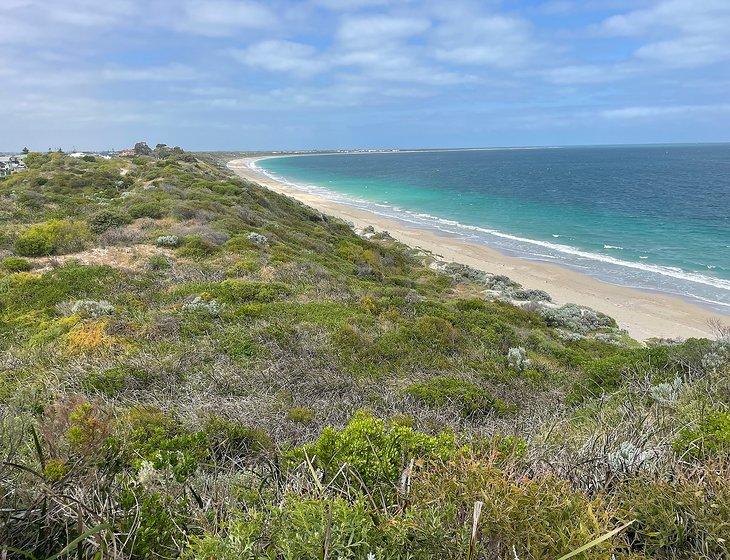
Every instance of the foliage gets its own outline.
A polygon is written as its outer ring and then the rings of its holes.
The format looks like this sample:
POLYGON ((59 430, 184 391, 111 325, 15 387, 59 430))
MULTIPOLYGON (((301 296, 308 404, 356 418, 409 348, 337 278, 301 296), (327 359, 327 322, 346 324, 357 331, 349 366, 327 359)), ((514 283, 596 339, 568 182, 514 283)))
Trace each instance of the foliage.
POLYGON ((696 427, 684 428, 673 444, 676 452, 685 455, 697 457, 724 455, 730 455, 730 412, 716 411, 705 416, 696 427))
POLYGON ((183 481, 197 469, 199 462, 208 455, 205 434, 188 430, 175 419, 154 408, 146 407, 136 407, 131 409, 126 420, 128 430, 120 444, 127 460, 139 470, 147 461, 156 470, 169 468, 176 481, 183 481))
POLYGON ((431 407, 439 407, 449 405, 454 405, 459 408, 464 416, 469 416, 473 414, 483 414, 491 411, 506 412, 510 407, 504 402, 491 396, 488 391, 473 383, 456 378, 441 376, 427 381, 410 385, 406 390, 409 395, 431 407))
POLYGON ((166 212, 165 206, 158 202, 154 201, 139 201, 130 205, 128 209, 129 214, 133 219, 146 218, 159 219, 165 216, 166 212))
POLYGON ((368 487, 380 483, 394 485, 410 459, 446 458, 456 450, 453 434, 446 433, 432 436, 415 431, 411 428, 398 425, 387 426, 385 422, 363 412, 354 416, 342 430, 337 430, 330 427, 325 428, 317 441, 305 447, 295 455, 300 457, 304 454, 313 459, 316 465, 324 470, 324 480, 330 480, 344 464, 353 469, 368 487))
POLYGON ((345 223, 230 174, 221 155, 189 154, 161 145, 147 155, 86 161, 56 153, 28 155, 29 170, 0 182, 0 249, 45 257, 94 247, 80 255, 33 260, 12 256, 0 261, 0 455, 0 555, 45 558, 58 554, 89 558, 294 558, 471 559, 558 558, 592 542, 596 545, 573 556, 589 560, 727 558, 730 493, 728 430, 730 343, 720 327, 718 340, 633 342, 611 319, 581 306, 554 307, 543 292, 524 289, 513 281, 403 246, 384 232, 355 231, 345 223))
POLYGON ((67 220, 51 220, 47 222, 35 224, 20 233, 15 241, 14 249, 18 255, 32 257, 76 252, 82 249, 91 236, 89 229, 83 222, 75 222, 67 220))
POLYGON ((21 272, 26 272, 31 270, 32 266, 30 262, 23 258, 10 256, 11 257, 6 257, 0 261, 0 266, 10 273, 21 272))
POLYGON ((180 240, 178 236, 174 235, 163 235, 165 236, 160 236, 154 241, 157 245, 165 247, 176 247, 180 244, 180 240))
POLYGON ((112 228, 124 226, 132 221, 132 217, 127 213, 123 211, 108 208, 104 208, 91 215, 88 220, 91 231, 98 234, 102 233, 112 228))

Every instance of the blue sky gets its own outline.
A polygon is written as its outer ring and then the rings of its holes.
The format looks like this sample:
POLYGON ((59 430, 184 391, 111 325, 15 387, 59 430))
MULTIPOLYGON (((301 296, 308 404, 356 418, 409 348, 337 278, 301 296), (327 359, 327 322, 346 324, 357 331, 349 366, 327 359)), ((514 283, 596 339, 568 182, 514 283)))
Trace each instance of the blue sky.
POLYGON ((179 145, 191 149, 282 149, 346 147, 437 147, 717 141, 730 141, 730 0, 562 0, 528 1, 410 0, 206 0, 2 0, 0 35, 0 150, 14 150, 28 144, 32 149, 125 147, 140 139, 179 145))

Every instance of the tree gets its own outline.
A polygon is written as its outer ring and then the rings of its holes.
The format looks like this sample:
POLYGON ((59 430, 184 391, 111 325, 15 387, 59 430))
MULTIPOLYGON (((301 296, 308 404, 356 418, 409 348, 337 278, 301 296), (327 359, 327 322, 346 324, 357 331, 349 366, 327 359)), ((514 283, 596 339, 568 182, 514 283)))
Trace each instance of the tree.
POLYGON ((28 147, 24 147, 22 151, 23 154, 27 155, 30 151, 28 147))
POLYGON ((136 155, 143 155, 148 156, 152 155, 152 149, 146 144, 148 143, 141 141, 143 142, 137 142, 134 147, 134 151, 136 155))

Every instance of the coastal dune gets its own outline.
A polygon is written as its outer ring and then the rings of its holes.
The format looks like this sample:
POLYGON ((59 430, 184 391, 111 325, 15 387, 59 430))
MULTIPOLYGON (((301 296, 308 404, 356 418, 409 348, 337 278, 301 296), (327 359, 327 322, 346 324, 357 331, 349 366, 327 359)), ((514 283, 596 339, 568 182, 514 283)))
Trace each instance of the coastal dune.
POLYGON ((428 251, 441 259, 468 265, 490 273, 506 275, 529 289, 546 290, 557 304, 575 303, 587 306, 609 315, 635 339, 644 340, 654 337, 669 338, 714 337, 716 323, 727 323, 728 319, 714 312, 670 295, 639 290, 607 283, 557 265, 510 257, 484 245, 465 241, 451 234, 418 228, 395 219, 388 218, 292 187, 260 172, 253 165, 260 157, 231 160, 227 166, 238 175, 270 189, 298 200, 322 212, 353 223, 357 228, 372 226, 378 230, 386 230, 396 239, 410 246, 428 251))

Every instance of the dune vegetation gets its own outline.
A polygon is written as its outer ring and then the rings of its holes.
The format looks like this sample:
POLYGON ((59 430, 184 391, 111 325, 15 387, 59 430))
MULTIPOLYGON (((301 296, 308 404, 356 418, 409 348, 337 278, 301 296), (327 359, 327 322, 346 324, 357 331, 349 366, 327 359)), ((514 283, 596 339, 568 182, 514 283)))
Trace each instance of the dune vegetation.
POLYGON ((717 559, 730 558, 730 331, 717 324, 717 339, 633 341, 606 316, 581 307, 551 305, 547 295, 396 243, 386 232, 354 231, 349 225, 230 174, 218 158, 176 152, 115 159, 75 159, 59 154, 29 154, 28 170, 0 181, 0 551, 3 558, 368 559, 717 559))

